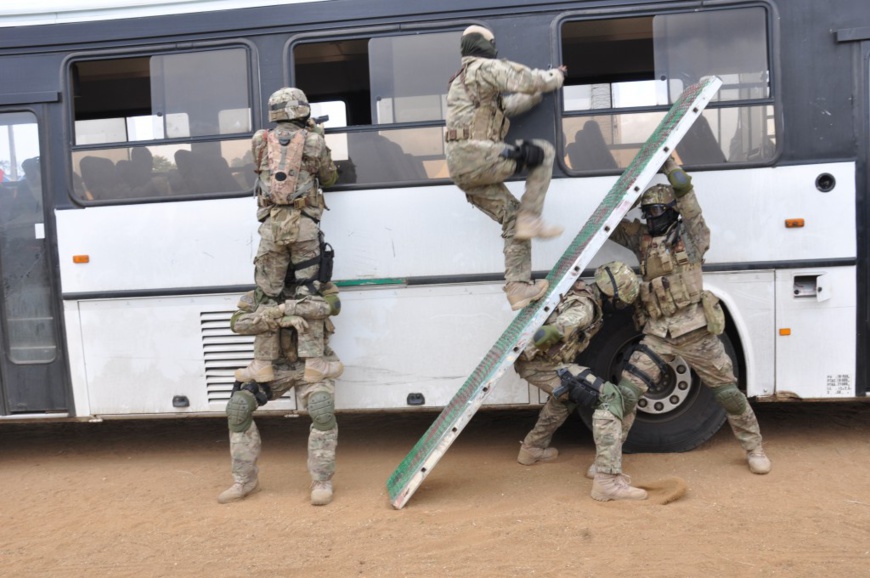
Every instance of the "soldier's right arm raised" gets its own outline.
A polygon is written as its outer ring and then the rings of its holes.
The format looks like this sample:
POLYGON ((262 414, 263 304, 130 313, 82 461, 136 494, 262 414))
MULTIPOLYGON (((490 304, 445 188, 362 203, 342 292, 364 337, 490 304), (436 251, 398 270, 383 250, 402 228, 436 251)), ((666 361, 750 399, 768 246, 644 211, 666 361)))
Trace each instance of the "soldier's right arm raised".
POLYGON ((518 63, 506 60, 494 60, 490 69, 490 80, 503 92, 509 92, 529 94, 554 91, 562 87, 564 80, 564 74, 561 68, 556 68, 547 70, 533 69, 518 63))

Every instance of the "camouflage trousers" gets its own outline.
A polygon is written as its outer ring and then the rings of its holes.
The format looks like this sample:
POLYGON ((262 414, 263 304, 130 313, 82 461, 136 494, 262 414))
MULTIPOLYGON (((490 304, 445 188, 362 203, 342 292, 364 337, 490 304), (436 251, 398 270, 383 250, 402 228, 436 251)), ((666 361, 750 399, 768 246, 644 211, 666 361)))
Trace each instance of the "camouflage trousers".
MULTIPOLYGON (((563 368, 569 368, 579 372, 586 368, 573 364, 555 363, 544 361, 530 361, 518 360, 514 366, 521 377, 551 395, 540 411, 536 424, 522 442, 526 446, 543 449, 549 447, 554 433, 576 409, 576 404, 554 398, 551 393, 562 383, 556 371, 563 368)), ((602 473, 621 473, 622 445, 634 419, 634 415, 622 421, 607 409, 599 407, 593 412, 593 437, 596 447, 596 466, 602 473)))
MULTIPOLYGON (((319 224, 322 209, 311 207, 304 210, 308 217, 301 211, 288 206, 275 206, 259 228, 260 241, 255 259, 255 284, 268 296, 277 299, 285 287, 285 279, 289 266, 316 258, 320 255, 319 224)), ((295 271, 295 278, 300 279, 308 279, 316 276, 320 265, 316 264, 295 271)))
POLYGON ((550 183, 555 155, 552 145, 543 139, 531 141, 542 148, 545 154, 543 164, 529 169, 525 185, 525 192, 519 202, 503 183, 516 172, 516 161, 500 156, 506 145, 502 143, 482 143, 475 141, 451 145, 448 157, 451 177, 456 185, 465 193, 468 201, 502 226, 502 236, 504 240, 505 278, 507 282, 531 280, 531 242, 527 240, 516 240, 515 235, 517 213, 521 210, 540 216, 542 212, 546 193, 550 183))
MULTIPOLYGON (((256 423, 252 423, 249 429, 244 432, 230 432, 230 450, 232 465, 232 475, 235 483, 245 484, 258 478, 257 462, 261 452, 261 439, 256 423)), ((337 446, 338 430, 337 426, 331 430, 323 431, 311 427, 309 431, 307 467, 312 481, 327 481, 332 479, 335 471, 335 455, 337 446)), ((303 405, 307 405, 307 397, 316 391, 326 391, 334 396, 334 383, 331 379, 314 384, 306 385, 300 394, 303 405)), ((288 388, 279 388, 276 396, 283 394, 288 388)))
MULTIPOLYGON (((296 354, 299 358, 324 357, 326 349, 326 336, 328 319, 307 319, 308 327, 305 331, 296 331, 296 354)), ((282 332, 280 331, 266 332, 255 335, 253 351, 255 359, 275 361, 285 355, 284 348, 280 341, 282 332)))
MULTIPOLYGON (((703 328, 676 338, 663 338, 647 334, 641 342, 667 362, 671 362, 676 357, 681 357, 698 375, 704 385, 713 389, 715 395, 718 388, 735 385, 737 380, 734 374, 732 362, 719 338, 703 328)), ((727 418, 732 429, 741 446, 749 452, 762 444, 760 428, 755 415, 743 393, 736 390, 735 394, 742 398, 738 401, 739 411, 735 413, 727 412, 727 418)), ((661 372, 656 363, 640 350, 635 350, 628 362, 651 379, 656 384, 661 378, 661 372)), ((630 381, 645 393, 649 387, 642 379, 631 373, 623 371, 621 378, 630 381)))

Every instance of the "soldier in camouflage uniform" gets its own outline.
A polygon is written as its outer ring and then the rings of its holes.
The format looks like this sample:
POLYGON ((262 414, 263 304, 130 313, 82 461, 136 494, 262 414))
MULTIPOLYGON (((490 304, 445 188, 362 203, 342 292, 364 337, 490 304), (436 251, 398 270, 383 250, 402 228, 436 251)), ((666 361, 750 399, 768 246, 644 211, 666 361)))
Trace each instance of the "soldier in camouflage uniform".
MULTIPOLYGON (((322 127, 310 120, 310 106, 304 93, 296 88, 282 88, 269 98, 269 120, 278 123, 274 129, 257 131, 251 141, 257 179, 258 217, 260 241, 255 261, 255 277, 260 301, 277 306, 288 271, 294 272, 296 293, 286 297, 302 301, 319 299, 321 282, 319 277, 322 235, 320 231, 320 221, 325 205, 321 188, 333 185, 337 180, 338 174, 325 141, 322 127)), ((312 383, 322 379, 338 377, 343 367, 325 359, 322 354, 322 339, 315 335, 309 338, 301 330, 299 356, 306 359, 306 376, 312 383)), ((274 377, 272 363, 278 350, 265 346, 255 348, 255 358, 249 366, 235 372, 239 381, 270 382, 274 377)))
POLYGON ((553 146, 544 140, 522 141, 513 146, 503 142, 510 124, 507 118, 527 111, 540 102, 544 92, 554 91, 562 86, 566 69, 537 70, 506 60, 498 60, 493 32, 479 26, 471 26, 464 31, 461 41, 462 67, 450 81, 447 97, 446 155, 449 174, 454 183, 465 192, 467 200, 501 225, 503 230, 506 279, 505 292, 513 310, 517 310, 542 297, 549 286, 545 280, 531 282, 531 237, 548 238, 558 236, 563 229, 543 223, 541 216, 545 195, 550 182, 555 154, 553 146), (524 168, 529 169, 525 193, 519 203, 503 182, 524 168))
POLYGON ((644 337, 631 356, 620 378, 620 386, 632 392, 626 417, 629 427, 634 418, 637 400, 661 379, 666 363, 679 355, 696 371, 705 386, 712 388, 716 400, 725 410, 730 426, 745 452, 750 472, 763 475, 770 471, 771 464, 762 447, 762 438, 756 417, 744 394, 738 388, 731 360, 718 337, 725 329, 724 314, 717 298, 703 287, 702 267, 704 254, 709 248, 710 232, 705 222, 688 174, 669 158, 662 169, 671 185, 658 184, 647 189, 639 200, 645 222, 623 220, 610 238, 633 251, 639 259, 642 278, 638 307, 645 316, 644 337))
MULTIPOLYGON (((232 464, 233 485, 217 497, 220 504, 240 500, 260 489, 257 462, 261 447, 260 434, 253 420, 253 413, 257 407, 280 397, 292 388, 298 387, 299 397, 312 419, 308 442, 308 467, 312 480, 311 501, 312 505, 326 505, 332 500, 333 490, 331 481, 335 470, 335 455, 338 431, 334 413, 334 380, 327 378, 314 382, 304 378, 305 364, 297 354, 299 333, 309 322, 299 315, 287 315, 288 307, 257 303, 255 292, 251 291, 243 296, 231 321, 231 327, 234 332, 247 335, 270 335, 278 350, 274 379, 266 383, 248 382, 244 384, 237 382, 227 408, 232 464)), ((338 362, 338 358, 326 343, 334 328, 328 318, 324 322, 322 357, 331 362, 338 362)), ((336 288, 330 282, 324 290, 334 297, 336 314, 339 308, 336 288)))
POLYGON ((550 395, 539 415, 538 421, 522 442, 517 461, 523 465, 552 460, 558 455, 557 448, 550 447, 551 437, 578 405, 593 408, 593 435, 596 446, 596 469, 591 495, 595 500, 641 500, 647 497, 646 491, 630 486, 630 480, 622 472, 622 443, 623 393, 620 387, 596 377, 590 370, 575 363, 576 356, 588 347, 590 341, 602 326, 602 307, 607 300, 619 308, 631 305, 637 297, 639 289, 636 275, 624 263, 612 262, 597 268, 594 284, 587 286, 581 279, 563 296, 546 322, 534 335, 534 343, 526 348, 515 363, 515 368, 520 376, 550 395))

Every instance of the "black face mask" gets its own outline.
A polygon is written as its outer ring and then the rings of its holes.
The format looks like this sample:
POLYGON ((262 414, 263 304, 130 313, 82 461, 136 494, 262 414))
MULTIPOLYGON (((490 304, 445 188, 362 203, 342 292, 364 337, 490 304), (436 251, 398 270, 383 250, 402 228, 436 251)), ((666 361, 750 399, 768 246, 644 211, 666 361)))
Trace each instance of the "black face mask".
POLYGON ((642 212, 647 224, 650 234, 657 236, 663 235, 678 219, 679 215, 676 210, 666 205, 650 205, 641 207, 642 212))
POLYGON ((495 59, 498 53, 493 39, 492 41, 485 39, 480 33, 473 33, 465 35, 461 39, 461 56, 470 56, 495 59))

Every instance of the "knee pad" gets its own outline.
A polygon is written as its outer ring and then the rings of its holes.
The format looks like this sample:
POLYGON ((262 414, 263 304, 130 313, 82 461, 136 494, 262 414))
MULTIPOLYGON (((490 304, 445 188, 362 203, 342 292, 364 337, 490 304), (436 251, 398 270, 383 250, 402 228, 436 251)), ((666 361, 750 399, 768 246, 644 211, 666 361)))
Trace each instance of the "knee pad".
POLYGON ((624 370, 638 378, 645 384, 647 388, 654 388, 667 372, 667 363, 653 350, 641 342, 635 346, 634 350, 624 370), (659 375, 655 379, 649 374, 638 367, 640 361, 639 354, 646 357, 659 369, 659 375))
POLYGON ((313 428, 323 431, 333 430, 336 426, 336 422, 334 412, 334 400, 332 395, 323 391, 319 391, 310 395, 308 402, 308 409, 312 422, 313 428))
POLYGON ((529 141, 522 141, 520 145, 519 144, 522 163, 528 168, 533 168, 542 164, 545 157, 545 152, 543 148, 529 141))
POLYGON ((636 409, 637 403, 643 395, 643 391, 629 380, 621 379, 617 387, 621 394, 623 399, 623 404, 624 416, 627 416, 633 413, 636 409))
POLYGON ((226 411, 228 419, 228 427, 231 432, 240 433, 247 431, 251 426, 253 419, 253 413, 258 406, 257 401, 253 394, 249 391, 244 390, 240 390, 233 393, 227 404, 226 411))
POLYGON ((737 388, 736 384, 731 383, 713 389, 714 396, 716 400, 726 411, 729 415, 739 415, 745 412, 748 405, 745 395, 737 388))

